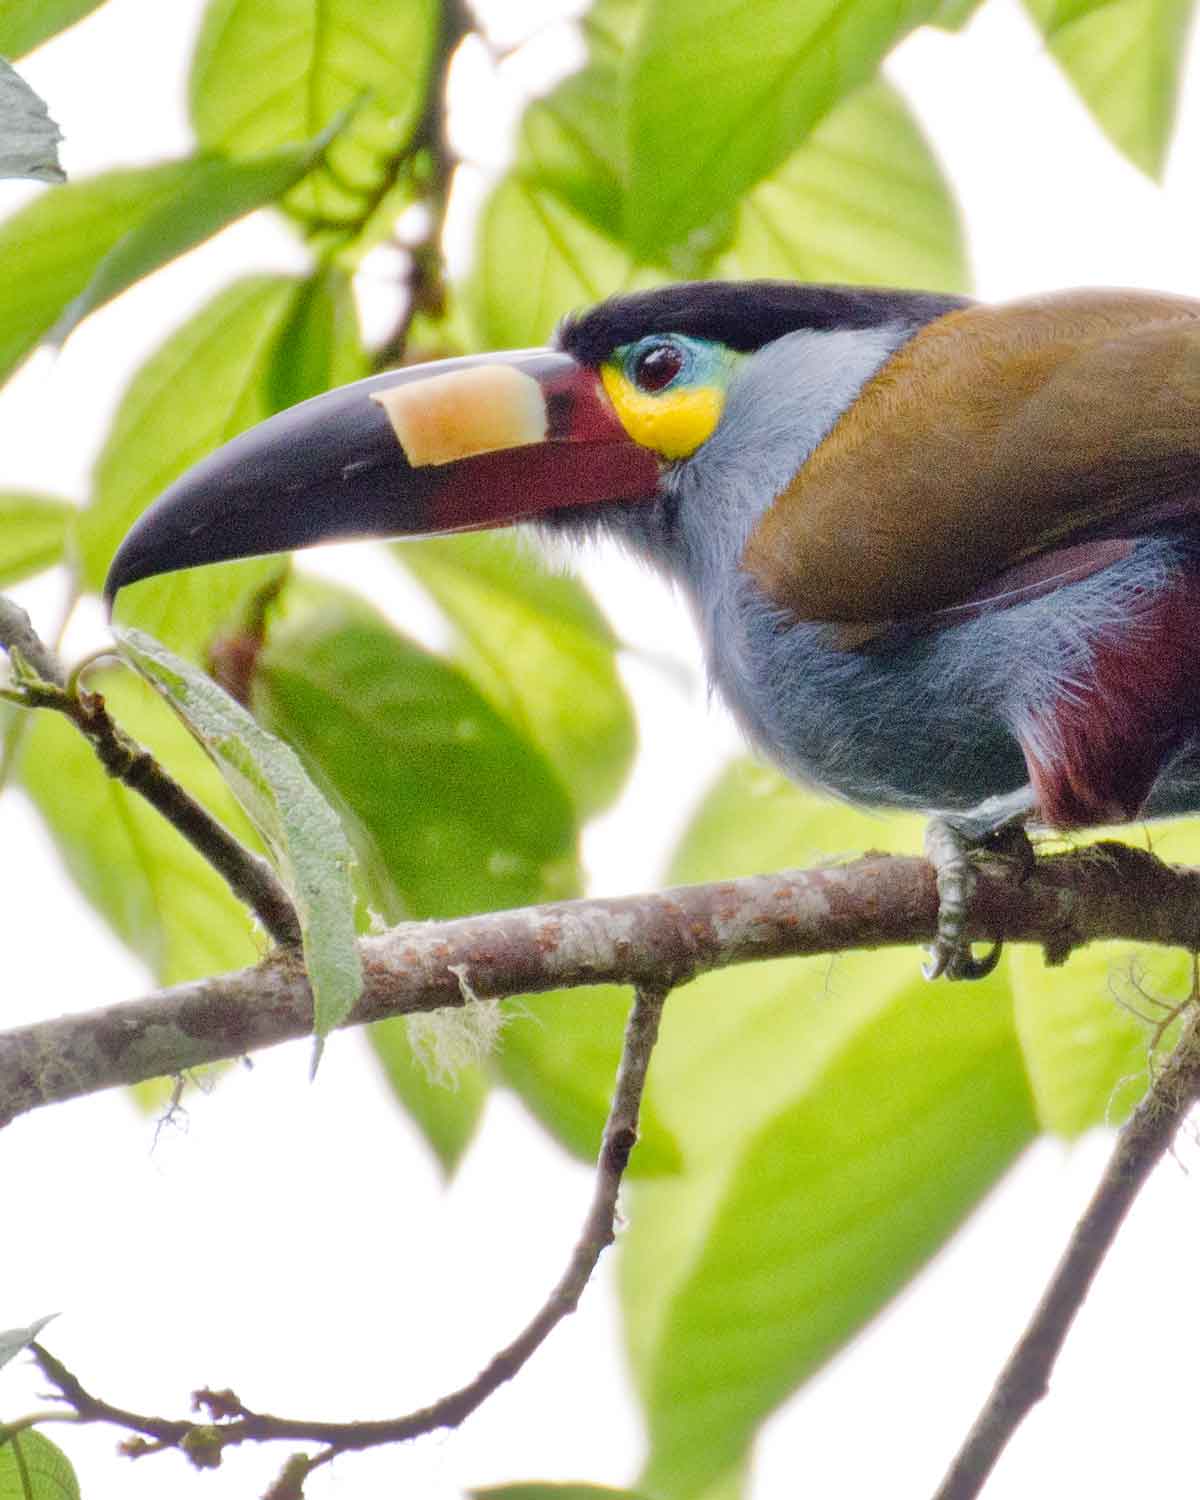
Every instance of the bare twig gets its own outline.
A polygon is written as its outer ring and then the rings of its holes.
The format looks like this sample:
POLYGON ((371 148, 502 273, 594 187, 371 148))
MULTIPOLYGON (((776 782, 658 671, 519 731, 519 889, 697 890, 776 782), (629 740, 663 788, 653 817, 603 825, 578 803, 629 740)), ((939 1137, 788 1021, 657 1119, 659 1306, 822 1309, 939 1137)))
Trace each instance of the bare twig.
POLYGON ((305 1441, 324 1444, 324 1451, 311 1457, 293 1456, 272 1491, 275 1496, 298 1494, 305 1475, 337 1454, 402 1441, 440 1429, 457 1427, 525 1365, 561 1320, 574 1311, 604 1249, 614 1241, 617 1196, 636 1139, 641 1100, 667 991, 661 988, 638 987, 627 1025, 615 1088, 602 1139, 592 1200, 580 1235, 560 1279, 526 1327, 467 1384, 423 1408, 395 1418, 345 1423, 297 1420, 251 1411, 230 1391, 198 1391, 192 1404, 208 1413, 209 1422, 173 1420, 134 1413, 93 1396, 65 1366, 37 1342, 29 1346, 37 1363, 81 1422, 106 1422, 138 1435, 125 1451, 137 1457, 167 1447, 179 1448, 199 1467, 216 1467, 225 1448, 244 1442, 305 1441))
POLYGON ((294 946, 300 942, 299 923, 288 895, 265 860, 243 847, 208 811, 167 774, 154 757, 114 723, 101 694, 87 691, 68 678, 56 655, 39 640, 23 610, 0 595, 0 646, 13 656, 19 701, 28 709, 49 709, 64 714, 90 742, 105 771, 148 801, 185 837, 225 880, 237 898, 252 909, 272 938, 281 945, 294 946))
POLYGON ((1051 1370, 1099 1269, 1139 1191, 1176 1136, 1190 1108, 1200 1099, 1200 1012, 1194 1005, 1183 1035, 1122 1131, 1103 1177, 1076 1228, 1038 1306, 936 1494, 935 1500, 973 1500, 982 1490, 1001 1453, 1033 1406, 1048 1393, 1051 1370))

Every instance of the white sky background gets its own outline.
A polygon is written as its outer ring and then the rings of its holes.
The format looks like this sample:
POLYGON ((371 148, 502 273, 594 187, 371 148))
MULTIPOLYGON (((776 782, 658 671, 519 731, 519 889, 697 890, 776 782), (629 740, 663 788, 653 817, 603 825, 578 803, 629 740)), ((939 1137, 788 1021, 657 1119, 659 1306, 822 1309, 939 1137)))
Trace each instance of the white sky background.
MULTIPOLYGON (((559 1273, 583 1216, 591 1181, 500 1095, 453 1186, 444 1192, 426 1149, 394 1107, 356 1036, 332 1041, 316 1086, 308 1086, 305 1044, 262 1053, 208 1097, 190 1096, 186 1125, 161 1134, 118 1094, 43 1111, 0 1134, 0 1328, 61 1309, 47 1341, 90 1386, 111 1401, 169 1416, 182 1412, 192 1386, 231 1384, 252 1407, 331 1418, 398 1413, 464 1381, 524 1322, 559 1273)), ((1199 88, 1188 89, 1166 190, 1151 186, 1104 143, 1011 0, 991 0, 963 37, 918 33, 888 65, 926 125, 961 197, 981 296, 1002 297, 1060 284, 1129 284, 1197 293, 1199 88)), ((755 1500, 928 1495, 1032 1306, 1105 1158, 1109 1141, 1099 1133, 1071 1150, 1047 1142, 1029 1154, 963 1234, 886 1317, 773 1421, 760 1448, 755 1500)), ((1019 1435, 987 1493, 994 1500, 1068 1490, 1099 1500, 1192 1487, 1199 1312, 1190 1293, 1200 1231, 1197 1153, 1190 1139, 1144 1194, 1078 1325, 1046 1401, 1019 1435)), ((467 1486, 524 1478, 631 1482, 641 1453, 637 1413, 626 1393, 609 1264, 572 1318, 518 1379, 457 1433, 337 1463, 308 1485, 314 1498, 395 1494, 449 1500, 467 1486)), ((27 485, 83 497, 88 469, 127 377, 159 340, 236 272, 301 265, 294 243, 265 214, 243 223, 90 319, 57 359, 38 355, 0 400, 0 487, 27 485)), ((689 628, 676 602, 646 575, 612 556, 585 565, 624 638, 648 653, 626 661, 646 746, 628 796, 586 843, 597 890, 650 887, 696 795, 737 742, 723 715, 706 703, 689 628), (648 657, 663 653, 688 664, 687 683, 648 657)), ((180 153, 189 147, 180 79, 200 9, 199 0, 114 0, 21 67, 67 132, 62 157, 71 175, 180 153)), ((72 892, 22 800, 0 799, 0 927, 4 1024, 143 993, 148 979, 72 892)), ((177 1455, 118 1462, 112 1430, 58 1431, 91 1497, 252 1497, 278 1471, 284 1449, 231 1454, 221 1474, 193 1474, 177 1455)), ((459 60, 458 142, 486 170, 502 165, 504 134, 522 95, 576 55, 564 27, 551 25, 496 72, 479 49, 459 60)), ((428 611, 360 547, 327 551, 320 565, 381 589, 406 628, 429 629, 428 611)), ((36 1407, 37 1381, 11 1365, 0 1376, 0 1414, 36 1407)), ((510 34, 534 28, 552 6, 492 1, 510 34)), ((56 627, 59 596, 43 584, 21 593, 45 632, 56 627)), ((970 1004, 969 992, 931 988, 930 1005, 970 1004)), ((98 611, 71 636, 74 650, 97 638, 98 611)), ((0 210, 38 190, 0 183, 0 210)))

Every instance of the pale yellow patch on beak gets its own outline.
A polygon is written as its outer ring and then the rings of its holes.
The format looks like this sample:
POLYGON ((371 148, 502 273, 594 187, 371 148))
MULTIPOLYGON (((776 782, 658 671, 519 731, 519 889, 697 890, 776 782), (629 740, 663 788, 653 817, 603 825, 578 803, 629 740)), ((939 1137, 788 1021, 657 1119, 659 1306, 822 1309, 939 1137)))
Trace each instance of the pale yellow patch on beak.
POLYGON ((639 391, 614 364, 604 364, 600 370, 602 383, 625 429, 634 441, 670 460, 687 457, 712 435, 723 411, 725 393, 714 385, 693 386, 656 393, 639 391))
POLYGON ((547 417, 544 395, 537 379, 511 365, 485 364, 371 392, 369 396, 383 407, 409 463, 414 467, 438 465, 485 453, 540 443, 547 438, 547 417))

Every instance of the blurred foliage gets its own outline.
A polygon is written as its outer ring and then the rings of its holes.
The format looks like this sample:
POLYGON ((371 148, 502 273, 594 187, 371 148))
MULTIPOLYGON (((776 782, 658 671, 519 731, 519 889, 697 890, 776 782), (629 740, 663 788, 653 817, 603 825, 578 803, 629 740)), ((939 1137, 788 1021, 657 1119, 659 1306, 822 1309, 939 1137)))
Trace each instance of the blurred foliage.
MULTIPOLYGON (((385 343, 387 359, 545 341, 562 314, 614 291, 684 276, 782 277, 965 290, 970 273, 952 192, 908 105, 877 71, 888 50, 920 23, 961 29, 976 1, 596 0, 582 20, 584 63, 524 109, 509 168, 481 207, 470 269, 448 283, 440 243, 455 166, 443 139, 450 58, 475 21, 439 0, 209 0, 190 71, 193 156, 114 169, 44 191, 0 228, 0 376, 7 378, 39 343, 63 340, 107 302, 250 210, 276 204, 310 259, 307 274, 238 279, 168 330, 121 398, 82 507, 41 493, 0 492, 0 584, 65 564, 74 596, 96 593, 127 526, 174 477, 226 439, 288 405, 367 372, 380 356, 362 343, 350 280, 372 247, 392 239, 409 254, 408 305, 385 343)), ((738 1496, 757 1426, 923 1265, 1040 1128, 1068 1137, 1124 1115, 1146 1086, 1147 1044, 1191 981, 1186 963, 1099 950, 1073 963, 1070 984, 1021 951, 966 999, 933 1001, 908 953, 758 965, 706 977, 668 1008, 650 1082, 621 1267, 622 1309, 650 1438, 645 1496, 738 1496)), ((363 600, 272 559, 148 581, 122 594, 120 615, 193 664, 238 661, 238 695, 297 755, 342 820, 357 857, 358 925, 496 909, 583 892, 580 832, 619 796, 636 752, 636 723, 618 671, 619 638, 580 583, 548 572, 519 541, 478 534, 392 549, 443 617, 451 649, 438 656, 405 636, 363 600)), ((101 770, 65 720, 4 712, 16 772, 84 896, 162 984, 253 962, 260 948, 247 915, 190 845, 101 770)), ((463 1157, 493 1085, 511 1089, 570 1152, 589 1159, 599 1143, 628 1000, 617 989, 507 1001, 500 1044, 443 1087, 422 1044, 396 1022, 374 1030, 378 1063, 448 1173, 463 1157)), ((1145 172, 1160 172, 1171 135, 1190 0, 1026 0, 1047 44, 1112 142, 1145 172)), ((771 772, 739 762, 714 786, 682 841, 671 879, 721 878, 872 847, 917 847, 914 819, 875 820, 804 795, 771 772)), ((252 848, 259 838, 209 760, 142 683, 111 670, 89 675, 122 723, 252 848)), ((95 0, 0 0, 0 52, 17 57, 95 9, 95 0)), ((618 1495, 584 1485, 521 1485, 483 1492, 497 1500, 618 1495)))

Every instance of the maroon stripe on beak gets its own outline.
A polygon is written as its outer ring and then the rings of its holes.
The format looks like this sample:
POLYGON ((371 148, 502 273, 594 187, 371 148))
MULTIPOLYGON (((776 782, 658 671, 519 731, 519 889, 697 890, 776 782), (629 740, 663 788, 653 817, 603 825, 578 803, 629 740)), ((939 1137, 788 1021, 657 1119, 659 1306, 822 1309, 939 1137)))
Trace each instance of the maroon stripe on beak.
POLYGON ((499 526, 561 507, 652 498, 657 491, 660 462, 626 435, 594 371, 556 350, 536 350, 443 361, 378 375, 301 403, 239 436, 184 474, 134 525, 112 561, 105 591, 110 603, 120 588, 144 578, 204 563, 284 551, 337 538, 372 536, 396 537, 499 526))

